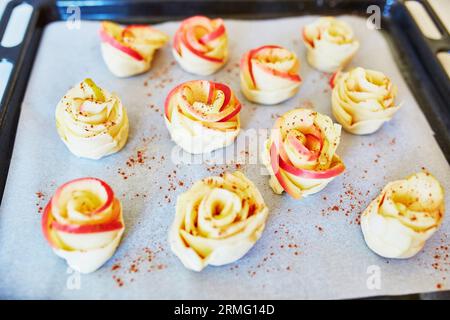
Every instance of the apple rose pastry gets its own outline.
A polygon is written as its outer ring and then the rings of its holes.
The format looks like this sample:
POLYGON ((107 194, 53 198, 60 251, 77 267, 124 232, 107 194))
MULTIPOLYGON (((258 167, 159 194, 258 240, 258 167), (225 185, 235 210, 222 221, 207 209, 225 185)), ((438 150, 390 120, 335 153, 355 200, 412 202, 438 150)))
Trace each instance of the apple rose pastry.
POLYGON ((241 89, 247 99, 253 102, 264 104, 276 104, 286 100, 293 96, 297 93, 302 79, 298 76, 299 62, 295 53, 279 46, 271 46, 264 46, 251 50, 245 54, 241 60, 240 71, 241 89))
POLYGON ((198 75, 208 75, 212 74, 222 67, 226 62, 228 58, 228 39, 224 23, 222 19, 212 19, 202 16, 194 16, 183 21, 175 34, 173 44, 173 54, 175 58, 185 71, 198 75))
POLYGON ((165 102, 165 122, 172 138, 180 147, 186 151, 194 154, 205 153, 230 145, 238 135, 240 127, 240 122, 239 113, 242 106, 229 87, 223 84, 205 80, 196 80, 183 83, 174 88, 169 94, 165 102))
POLYGON ((303 40, 307 49, 307 60, 309 64, 320 71, 329 72, 334 72, 344 67, 352 58, 359 47, 359 43, 354 37, 353 31, 349 25, 332 17, 322 17, 314 22, 304 27, 303 32, 303 40))
POLYGON ((343 126, 345 130, 351 133, 360 135, 373 133, 379 129, 383 124, 391 119, 400 106, 395 106, 394 102, 397 90, 396 86, 391 83, 390 79, 383 74, 383 73, 358 67, 348 72, 343 73, 339 72, 332 76, 330 83, 333 88, 332 97, 332 112, 338 122, 343 126))
POLYGON ((123 220, 121 204, 114 194, 110 186, 103 181, 95 178, 80 178, 66 183, 58 188, 46 207, 42 219, 42 229, 45 237, 55 254, 65 259, 71 268, 82 273, 90 273, 101 267, 114 253, 119 243, 125 228, 123 220))
POLYGON ((425 244, 426 240, 430 238, 440 226, 444 215, 444 190, 438 181, 428 173, 420 172, 405 179, 388 183, 377 198, 373 200, 361 216, 361 227, 366 242, 369 248, 379 255, 388 258, 410 258, 419 252, 425 244))
POLYGON ((147 25, 132 25, 124 27, 115 23, 114 22, 102 22, 100 31, 102 56, 109 70, 117 77, 126 77, 136 75, 147 71, 150 69, 154 54, 156 50, 164 46, 168 41, 168 36, 161 32, 147 25))
POLYGON ((72 153, 79 157, 94 159, 98 159, 102 157, 119 151, 125 144, 128 138, 129 124, 126 111, 120 100, 117 96, 106 91, 100 88, 90 79, 86 79, 68 91, 58 104, 56 108, 56 126, 60 137, 72 153))
POLYGON ((311 110, 298 108, 287 112, 276 121, 261 158, 271 174, 270 185, 275 193, 280 194, 285 191, 293 197, 297 199, 320 191, 332 180, 346 169, 344 165, 335 152, 340 140, 341 126, 333 123, 331 119, 327 116, 311 110))
POLYGON ((200 271, 208 265, 218 266, 234 262, 244 256, 253 246, 260 237, 265 227, 265 223, 268 216, 268 209, 260 193, 253 183, 245 177, 242 173, 237 171, 233 173, 226 173, 221 177, 209 177, 195 183, 192 188, 178 197, 177 201, 175 218, 169 233, 169 239, 172 250, 182 262, 186 268, 196 271, 200 271))

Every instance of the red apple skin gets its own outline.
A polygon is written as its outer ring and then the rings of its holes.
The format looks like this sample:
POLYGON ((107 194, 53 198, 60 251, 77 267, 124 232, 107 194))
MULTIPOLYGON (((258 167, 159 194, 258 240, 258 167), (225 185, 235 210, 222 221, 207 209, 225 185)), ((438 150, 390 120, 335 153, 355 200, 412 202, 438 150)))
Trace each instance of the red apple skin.
POLYGON ((174 36, 173 45, 173 47, 175 50, 179 55, 181 54, 180 41, 180 35, 181 37, 180 31, 177 31, 174 36))
POLYGON ((296 138, 292 136, 288 136, 288 142, 293 146, 297 153, 298 153, 305 156, 309 156, 308 159, 309 161, 316 160, 319 156, 321 149, 322 151, 323 145, 323 139, 311 133, 307 134, 305 134, 306 138, 309 139, 313 139, 317 141, 320 145, 320 147, 318 151, 312 151, 307 147, 303 144, 299 142, 296 138))
MULTIPOLYGON (((261 51, 265 49, 282 49, 282 47, 281 46, 273 45, 266 45, 249 51, 247 58, 248 70, 254 86, 256 86, 256 82, 253 73, 253 69, 251 61, 256 54, 261 51)), ((265 70, 264 71, 277 77, 285 78, 290 80, 294 82, 301 82, 301 77, 297 74, 291 74, 287 72, 279 72, 281 71, 271 69, 266 66, 262 64, 260 64, 261 69, 265 70)), ((242 65, 242 60, 241 63, 242 65)))
POLYGON ((332 89, 335 87, 336 83, 335 83, 337 78, 340 73, 339 69, 338 71, 334 72, 331 76, 329 80, 329 84, 332 89))
POLYGON ((287 72, 282 72, 274 69, 270 69, 270 68, 262 64, 260 64, 261 69, 262 69, 267 73, 274 75, 274 76, 288 79, 293 82, 301 82, 301 79, 299 75, 297 74, 291 74, 287 72))
POLYGON ((185 102, 185 106, 190 115, 191 115, 199 120, 203 121, 212 122, 224 122, 229 119, 231 118, 239 112, 241 107, 240 104, 237 105, 230 111, 225 110, 218 114, 202 115, 196 110, 191 106, 184 96, 182 96, 182 98, 185 102))
POLYGON ((301 198, 301 192, 291 189, 285 180, 281 173, 281 171, 279 165, 279 161, 280 157, 279 157, 275 143, 272 143, 271 147, 270 148, 270 156, 271 166, 275 176, 278 181, 283 189, 294 198, 297 199, 301 198))
POLYGON ((207 104, 211 104, 214 98, 215 92, 215 83, 211 81, 208 81, 209 85, 209 91, 208 93, 207 104))
POLYGON ((181 39, 182 43, 185 45, 187 49, 199 57, 205 60, 216 63, 223 63, 224 59, 216 58, 207 56, 202 52, 196 49, 190 44, 186 38, 186 35, 183 35, 181 39))
MULTIPOLYGON (((194 50, 196 50, 202 53, 203 55, 206 51, 207 53, 207 47, 204 46, 195 36, 194 30, 191 28, 187 28, 184 34, 186 42, 190 44, 194 50)), ((196 26, 202 28, 207 31, 203 26, 196 26)))
POLYGON ((232 94, 231 90, 227 85, 220 83, 214 82, 210 82, 213 83, 214 89, 217 89, 223 92, 225 96, 225 98, 222 106, 220 110, 221 111, 225 109, 228 105, 231 99, 232 94))
POLYGON ((110 207, 113 202, 114 198, 114 193, 112 189, 107 183, 100 179, 91 177, 86 177, 88 178, 81 178, 75 179, 65 183, 58 188, 55 193, 55 194, 52 199, 52 204, 57 202, 63 189, 74 183, 75 183, 86 180, 92 180, 100 183, 101 185, 105 190, 107 194, 107 200, 104 205, 93 212, 91 214, 93 215, 103 211, 110 207))
MULTIPOLYGON (((241 108, 241 104, 236 99, 236 105, 232 111, 224 112, 226 108, 231 100, 232 93, 230 88, 226 85, 220 83, 209 81, 210 88, 208 94, 208 103, 211 103, 214 96, 215 90, 220 90, 224 92, 225 97, 224 102, 220 110, 224 114, 214 114, 209 117, 207 116, 200 119, 202 120, 212 122, 223 122, 227 121, 232 118, 240 112, 241 108)), ((181 88, 189 82, 178 85, 169 92, 169 93, 166 99, 165 104, 165 115, 168 121, 171 122, 170 116, 171 112, 170 107, 170 101, 173 95, 178 92, 181 88)), ((185 101, 187 108, 189 112, 192 116, 196 117, 198 116, 198 112, 190 106, 189 102, 183 97, 182 97, 185 101)), ((196 81, 203 81, 201 80, 193 80, 196 81)))
POLYGON ((285 180, 281 173, 281 170, 285 170, 285 171, 298 177, 309 179, 327 179, 332 178, 340 174, 345 170, 345 166, 341 163, 339 163, 333 167, 327 170, 323 171, 315 171, 297 168, 293 167, 280 157, 277 149, 275 143, 272 143, 270 150, 270 156, 271 166, 275 176, 282 187, 286 192, 296 199, 301 197, 301 192, 296 191, 291 189, 285 180))
POLYGON ((56 230, 63 232, 76 234, 95 233, 111 231, 122 229, 123 225, 120 219, 120 213, 121 207, 119 201, 115 198, 112 207, 113 212, 110 220, 102 223, 92 224, 76 225, 66 224, 62 224, 55 220, 52 221, 51 226, 56 230))
POLYGON ((114 198, 114 193, 109 185, 105 182, 96 178, 89 177, 87 178, 80 178, 67 182, 59 187, 52 198, 46 206, 42 219, 42 226, 43 232, 48 242, 53 246, 57 246, 58 245, 54 242, 50 233, 52 228, 56 230, 71 233, 90 233, 110 231, 122 228, 123 226, 120 220, 120 204, 118 200, 114 198), (91 213, 93 215, 101 212, 107 209, 112 205, 114 210, 113 215, 110 221, 101 224, 81 225, 66 225, 60 223, 53 218, 51 212, 53 204, 57 205, 58 200, 63 190, 72 184, 82 181, 85 181, 90 180, 100 183, 106 192, 107 194, 107 199, 102 206, 91 213))
POLYGON ((289 136, 288 139, 288 141, 294 148, 299 154, 307 156, 311 156, 312 152, 305 146, 301 143, 294 137, 293 136, 289 136))
POLYGON ((225 27, 223 23, 222 23, 219 28, 218 28, 214 31, 210 33, 205 35, 199 39, 199 42, 203 44, 207 44, 207 43, 212 41, 218 38, 224 34, 225 32, 225 27))
POLYGON ((56 230, 63 232, 75 234, 97 233, 117 230, 122 229, 123 225, 120 220, 111 221, 106 223, 101 224, 83 225, 66 225, 60 224, 56 221, 52 221, 52 227, 56 230))
POLYGON ((309 44, 312 46, 310 47, 314 47, 314 44, 312 40, 307 37, 305 32, 306 32, 305 28, 303 28, 302 35, 303 35, 303 39, 309 44))
MULTIPOLYGON (((203 20, 207 19, 205 23, 210 23, 210 19, 206 17, 202 16, 194 16, 187 19, 182 22, 179 28, 176 32, 174 37, 173 48, 181 55, 181 51, 180 42, 183 43, 186 48, 194 54, 203 59, 215 63, 223 63, 225 59, 216 58, 207 56, 202 50, 196 48, 187 37, 187 35, 183 28, 187 24, 191 23, 195 24, 195 20, 203 20)), ((223 24, 221 26, 212 32, 204 36, 198 41, 200 44, 204 44, 215 39, 225 33, 225 28, 223 24)), ((204 24, 199 23, 200 26, 204 24)))
POLYGON ((256 53, 264 49, 281 48, 280 46, 272 45, 267 45, 251 50, 248 52, 247 61, 248 70, 254 86, 256 86, 256 84, 253 73, 252 67, 251 60, 256 53))
POLYGON ((180 84, 173 88, 169 93, 165 101, 165 106, 164 104, 165 111, 165 115, 168 121, 171 122, 171 110, 169 110, 170 105, 170 101, 172 97, 184 84, 180 84))
POLYGON ((44 210, 41 222, 41 227, 45 238, 49 244, 53 247, 57 248, 58 246, 56 242, 54 242, 50 234, 50 230, 52 221, 53 220, 50 215, 51 207, 51 199, 46 206, 44 210))
MULTIPOLYGON (((213 31, 205 35, 199 39, 200 44, 205 44, 216 39, 224 34, 226 30, 222 19, 218 19, 221 23, 219 27, 213 31)), ((187 24, 192 22, 194 25, 196 20, 197 22, 198 20, 198 25, 202 26, 202 25, 206 24, 210 24, 211 19, 208 18, 204 16, 194 16, 187 19, 182 22, 181 27, 187 24)))
POLYGON ((231 119, 235 116, 240 112, 242 107, 240 103, 237 102, 237 105, 233 111, 233 112, 226 116, 217 122, 225 122, 231 119))
POLYGON ((144 60, 144 59, 140 53, 130 48, 125 46, 118 42, 115 38, 108 34, 106 30, 103 29, 103 26, 101 30, 100 28, 100 36, 102 41, 109 44, 115 48, 121 51, 135 59, 135 60, 140 61, 144 60))
POLYGON ((338 164, 331 168, 327 170, 321 171, 315 171, 297 168, 294 167, 286 162, 280 158, 279 163, 280 168, 298 177, 309 179, 327 179, 332 178, 340 174, 345 170, 345 166, 341 163, 338 164))

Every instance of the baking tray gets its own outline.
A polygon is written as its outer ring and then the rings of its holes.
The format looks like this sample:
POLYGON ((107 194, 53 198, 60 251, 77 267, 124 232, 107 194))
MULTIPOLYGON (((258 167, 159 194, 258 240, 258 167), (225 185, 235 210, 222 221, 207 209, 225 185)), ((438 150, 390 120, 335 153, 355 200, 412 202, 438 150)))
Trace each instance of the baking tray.
MULTIPOLYGON (((316 3, 311 1, 301 2, 286 1, 274 3, 270 2, 264 2, 256 7, 254 2, 214 2, 214 7, 208 7, 207 3, 180 2, 175 4, 166 2, 146 3, 133 1, 126 3, 122 1, 116 2, 101 2, 106 6, 98 6, 92 1, 87 2, 59 1, 56 5, 43 2, 36 6, 29 25, 27 34, 22 45, 11 50, 2 48, 1 53, 8 52, 4 56, 14 63, 14 70, 2 101, 2 125, 1 129, 2 149, 3 165, 7 169, 11 152, 6 148, 12 148, 14 131, 29 72, 43 28, 50 22, 66 18, 67 7, 75 4, 82 7, 83 19, 113 19, 124 22, 153 22, 178 18, 195 14, 200 12, 211 16, 218 15, 223 17, 248 18, 269 18, 284 16, 293 16, 302 14, 340 14, 344 13, 359 14, 364 11, 369 3, 365 1, 335 2, 331 5, 316 3)), ((388 39, 393 40, 391 44, 394 49, 398 47, 402 48, 401 55, 397 50, 396 60, 404 77, 414 89, 416 99, 421 105, 436 135, 444 154, 448 157, 448 112, 439 112, 436 106, 445 110, 446 105, 438 89, 431 85, 432 81, 424 81, 431 76, 425 72, 425 67, 421 68, 419 54, 414 50, 409 38, 398 31, 403 28, 401 23, 394 19, 411 19, 400 3, 394 2, 387 6, 382 2, 378 2, 384 10, 383 25, 389 35, 388 39), (417 88, 417 82, 422 85, 417 88)), ((5 12, 6 18, 18 1, 8 6, 5 12)), ((4 18, 1 23, 3 31, 6 23, 4 18)), ((7 179, 5 170, 4 179, 7 179)))

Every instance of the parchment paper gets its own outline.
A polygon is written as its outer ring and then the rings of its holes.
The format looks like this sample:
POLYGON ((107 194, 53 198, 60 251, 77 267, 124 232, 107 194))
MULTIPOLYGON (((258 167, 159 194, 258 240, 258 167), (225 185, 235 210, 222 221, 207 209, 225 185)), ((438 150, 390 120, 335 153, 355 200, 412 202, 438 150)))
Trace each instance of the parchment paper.
MULTIPOLYGON (((393 59, 386 41, 380 32, 367 29, 363 18, 344 16, 344 20, 351 24, 362 44, 351 65, 384 71, 398 86, 398 102, 403 102, 403 109, 377 133, 369 136, 354 136, 343 132, 338 152, 347 166, 346 173, 335 179, 320 193, 297 202, 285 194, 281 196, 272 193, 260 164, 213 166, 212 160, 196 165, 176 165, 170 160, 174 145, 163 122, 163 102, 169 90, 178 83, 198 78, 185 72, 175 64, 168 45, 158 53, 151 71, 143 75, 126 79, 117 79, 107 70, 100 53, 97 22, 82 22, 80 30, 69 30, 63 22, 52 23, 45 30, 23 103, 7 184, 0 212, 0 298, 96 298, 214 299, 311 298, 347 298, 389 294, 394 295, 448 289, 450 285, 449 269, 450 261, 445 256, 450 225, 448 216, 440 229, 416 257, 404 261, 382 259, 366 247, 358 222, 359 214, 389 181, 401 178, 425 168, 434 174, 447 190, 446 204, 449 208, 449 166, 433 137, 433 132, 412 96, 393 59), (234 264, 221 267, 209 267, 200 273, 188 271, 170 251, 167 240, 168 228, 172 221, 177 195, 191 186, 194 181, 227 170, 234 171, 238 166, 260 189, 271 211, 263 236, 246 256, 234 264), (114 257, 98 271, 89 275, 79 275, 68 269, 65 262, 52 253, 41 232, 39 211, 46 203, 57 187, 66 181, 83 176, 96 176, 107 181, 122 201, 127 229, 123 240, 114 257), (99 161, 78 159, 68 151, 57 135, 54 114, 56 104, 68 89, 86 77, 91 77, 101 86, 118 94, 127 108, 131 127, 129 140, 123 151, 99 161), (127 165, 128 158, 136 159, 137 150, 144 150, 143 163, 127 165)), ((295 107, 306 106, 331 116, 328 77, 306 64, 305 48, 300 39, 300 28, 317 17, 310 16, 266 21, 226 21, 230 42, 230 60, 223 70, 209 78, 229 84, 243 103, 242 128, 271 128, 277 116, 295 107), (301 75, 304 80, 299 93, 295 97, 279 106, 267 107, 254 105, 245 100, 239 89, 238 63, 242 54, 251 48, 265 44, 279 44, 295 50, 302 62, 301 75)), ((173 36, 178 22, 160 24, 158 28, 173 36)), ((217 151, 212 158, 221 158, 224 151, 217 151)))

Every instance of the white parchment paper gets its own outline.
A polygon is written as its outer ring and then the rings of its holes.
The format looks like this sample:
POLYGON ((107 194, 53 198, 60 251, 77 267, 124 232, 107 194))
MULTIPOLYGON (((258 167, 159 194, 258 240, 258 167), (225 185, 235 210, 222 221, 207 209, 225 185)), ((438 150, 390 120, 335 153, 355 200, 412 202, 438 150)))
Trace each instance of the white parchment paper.
MULTIPOLYGON (((450 168, 433 137, 433 132, 400 74, 386 41, 380 32, 367 29, 364 19, 345 15, 344 20, 352 25, 362 45, 351 65, 384 71, 398 86, 398 102, 403 102, 403 109, 378 132, 369 136, 354 136, 344 132, 338 150, 347 167, 347 171, 318 194, 296 202, 287 195, 274 195, 268 184, 268 177, 261 174, 261 166, 256 164, 232 165, 214 165, 211 160, 198 164, 174 164, 171 158, 174 146, 164 125, 162 114, 164 99, 171 88, 181 82, 198 78, 185 72, 175 63, 168 45, 157 54, 152 70, 143 75, 127 79, 117 79, 107 69, 100 54, 98 31, 99 23, 82 21, 81 30, 69 30, 64 22, 52 23, 45 30, 24 100, 7 183, 0 212, 0 298, 120 298, 224 299, 301 298, 346 298, 388 294, 395 295, 450 288, 449 261, 445 256, 450 226, 448 216, 440 229, 416 257, 404 261, 383 259, 366 248, 358 222, 359 214, 389 181, 401 178, 425 168, 434 174, 443 184, 447 192, 446 203, 449 207, 450 168), (174 214, 176 197, 199 178, 240 168, 260 189, 271 211, 263 236, 246 256, 236 263, 221 267, 209 267, 199 274, 186 270, 169 249, 166 235, 174 214), (69 180, 85 176, 96 176, 108 182, 122 201, 127 229, 121 245, 113 258, 98 271, 89 275, 79 275, 68 269, 64 261, 53 254, 42 236, 39 212, 59 185, 69 180), (54 114, 56 104, 68 89, 86 77, 91 77, 101 86, 118 94, 127 108, 131 127, 129 140, 123 151, 99 161, 78 159, 69 152, 56 134, 54 114), (137 160, 136 151, 144 152, 142 163, 126 163, 132 158, 137 160)), ((271 128, 277 116, 295 107, 306 106, 331 116, 328 77, 306 64, 305 48, 300 39, 300 29, 316 16, 262 21, 226 21, 230 42, 230 61, 220 72, 208 78, 229 84, 243 103, 242 128, 271 128), (298 95, 279 106, 265 107, 249 103, 239 91, 238 63, 242 54, 251 48, 265 44, 279 44, 296 51, 302 63, 301 74, 304 81, 298 95)), ((172 37, 179 23, 163 23, 157 27, 172 37)), ((212 158, 221 158, 224 151, 217 151, 212 158)))

